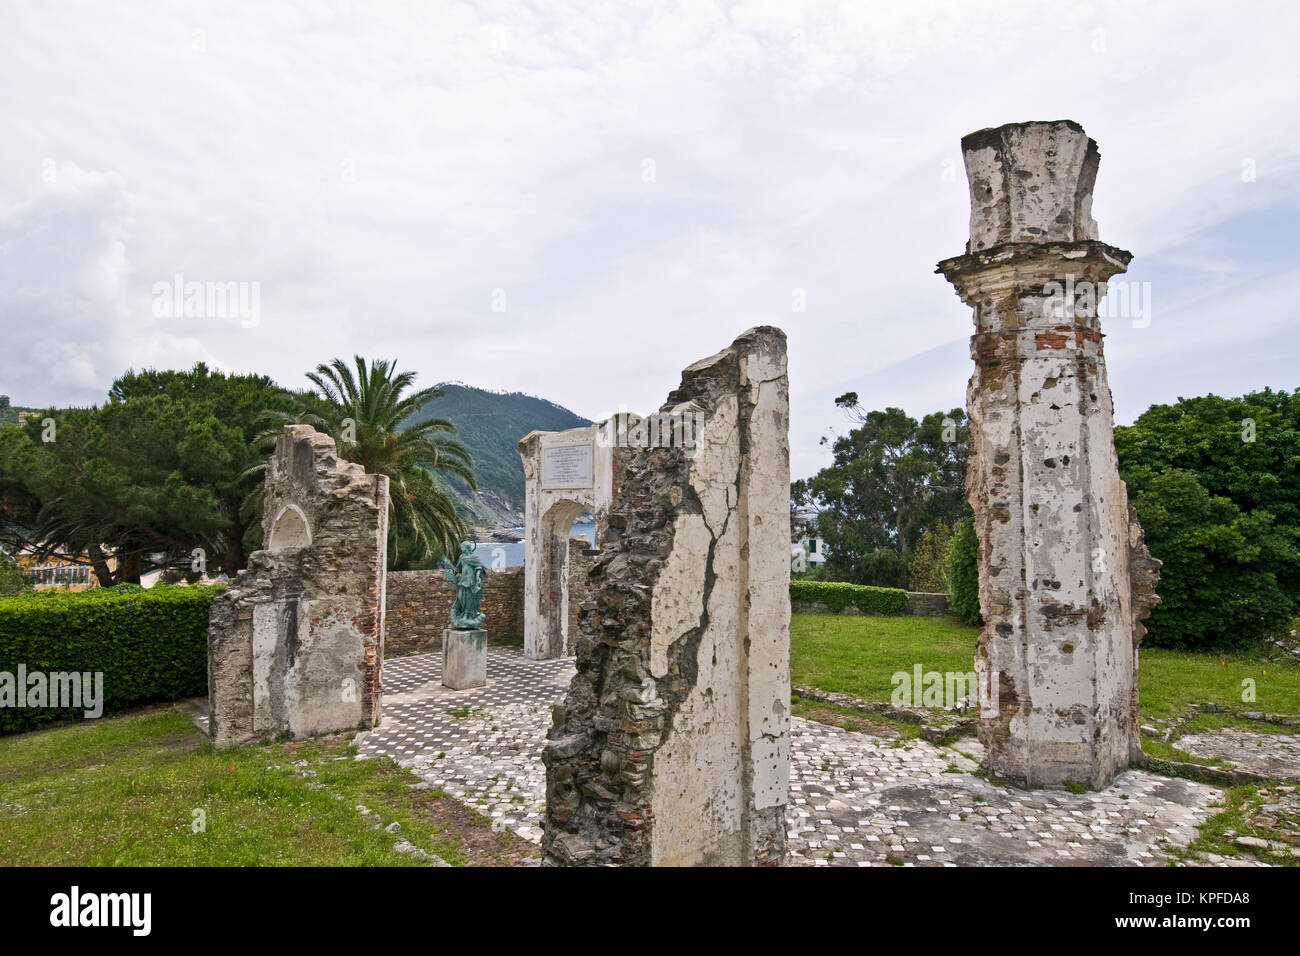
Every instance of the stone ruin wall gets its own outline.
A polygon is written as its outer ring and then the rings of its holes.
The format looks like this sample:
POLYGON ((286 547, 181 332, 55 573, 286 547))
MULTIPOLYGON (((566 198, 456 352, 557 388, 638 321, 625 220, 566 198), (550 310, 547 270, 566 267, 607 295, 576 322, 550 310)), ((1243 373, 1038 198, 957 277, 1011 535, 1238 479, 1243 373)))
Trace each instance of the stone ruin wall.
MULTIPOLYGON (((436 570, 389 572, 387 576, 385 655, 389 657, 441 649, 442 632, 448 626, 450 610, 455 600, 455 587, 436 570)), ((484 627, 491 639, 518 638, 524 633, 524 567, 489 569, 484 584, 480 609, 486 616, 484 627)), ((580 607, 587 595, 591 553, 575 541, 569 547, 569 635, 577 634, 580 607)))
POLYGON ((375 726, 379 721, 385 599, 388 479, 338 458, 334 441, 305 425, 285 427, 267 466, 263 528, 266 548, 250 555, 247 568, 214 598, 209 625, 209 731, 219 747, 287 734, 295 736, 375 726))
MULTIPOLYGON (((387 583, 385 653, 389 657, 441 649, 443 631, 449 626, 451 609, 455 601, 455 586, 437 570, 388 572, 387 583)), ((486 616, 483 628, 494 639, 519 637, 523 631, 523 567, 490 569, 484 582, 480 609, 486 616)))
POLYGON ((612 501, 599 524, 601 539, 588 576, 591 595, 582 602, 576 639, 577 673, 555 718, 543 756, 547 769, 547 813, 543 846, 548 862, 561 864, 746 865, 779 864, 786 853, 784 812, 789 786, 789 520, 788 391, 784 333, 768 326, 746 332, 727 350, 687 368, 661 413, 705 412, 702 438, 695 447, 613 448, 612 501))
POLYGON ((1155 598, 1158 563, 1147 552, 1118 471, 1112 428, 1112 410, 1095 301, 1067 303, 1057 290, 1097 288, 1126 268, 1132 254, 1100 242, 1090 208, 1100 152, 1077 124, 1062 122, 1017 124, 971 134, 962 140, 971 193, 971 228, 967 252, 938 266, 975 312, 976 331, 970 342, 975 371, 968 388, 972 443, 966 487, 980 541, 980 602, 984 620, 975 663, 982 686, 997 694, 997 716, 980 720, 990 773, 1017 785, 1032 787, 1078 781, 1099 789, 1141 755, 1136 714, 1137 645, 1155 598))

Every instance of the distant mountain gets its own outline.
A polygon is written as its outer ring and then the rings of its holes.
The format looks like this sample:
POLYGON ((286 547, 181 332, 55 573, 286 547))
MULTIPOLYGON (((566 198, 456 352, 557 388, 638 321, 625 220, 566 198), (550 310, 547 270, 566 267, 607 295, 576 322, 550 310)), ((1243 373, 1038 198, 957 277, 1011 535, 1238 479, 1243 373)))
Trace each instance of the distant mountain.
POLYGON ((525 495, 523 470, 517 447, 518 441, 533 430, 556 431, 588 425, 590 421, 550 401, 520 393, 497 393, 456 383, 446 383, 438 386, 443 396, 426 405, 412 421, 437 417, 449 419, 457 426, 457 436, 473 455, 478 486, 477 496, 462 485, 455 489, 464 504, 483 521, 511 526, 521 520, 525 495))

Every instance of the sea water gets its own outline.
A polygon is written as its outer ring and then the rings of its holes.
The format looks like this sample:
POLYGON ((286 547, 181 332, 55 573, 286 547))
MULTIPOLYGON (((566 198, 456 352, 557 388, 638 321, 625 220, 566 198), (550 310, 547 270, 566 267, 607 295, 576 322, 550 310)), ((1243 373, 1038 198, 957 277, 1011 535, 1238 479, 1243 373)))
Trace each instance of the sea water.
MULTIPOLYGON (((475 553, 487 567, 495 569, 523 566, 525 554, 525 544, 523 540, 515 542, 500 542, 492 541, 475 543, 475 553)), ((575 536, 584 537, 590 543, 594 543, 595 539, 594 521, 574 522, 569 533, 571 537, 575 536)), ((522 528, 511 529, 522 538, 526 530, 522 528)))

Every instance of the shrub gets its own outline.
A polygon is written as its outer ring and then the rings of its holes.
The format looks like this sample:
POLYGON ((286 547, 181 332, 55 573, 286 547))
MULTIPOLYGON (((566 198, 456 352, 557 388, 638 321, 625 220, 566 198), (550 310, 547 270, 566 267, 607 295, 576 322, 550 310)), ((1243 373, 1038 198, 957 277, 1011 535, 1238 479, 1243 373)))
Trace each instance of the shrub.
POLYGON ((1270 513, 1260 508, 1247 513, 1226 497, 1212 496, 1190 471, 1170 470, 1154 475, 1140 475, 1134 486, 1133 504, 1139 515, 1151 551, 1164 562, 1157 590, 1161 601, 1147 621, 1146 645, 1201 650, 1234 650, 1248 647, 1268 637, 1284 633, 1296 606, 1279 578, 1295 560, 1287 528, 1278 527, 1270 513))
MULTIPOLYGON (((105 714, 150 702, 175 700, 203 694, 206 689, 208 616, 214 587, 156 587, 150 590, 101 589, 0 599, 0 671, 16 676, 21 663, 28 673, 103 672, 103 706, 105 714)), ((0 707, 0 733, 23 732, 46 722, 80 716, 82 709, 0 707)))
POLYGON ((908 582, 910 590, 934 593, 946 591, 946 560, 953 532, 947 524, 939 524, 934 527, 926 529, 917 540, 913 554, 908 564, 908 582))
POLYGON ((27 582, 24 573, 14 563, 0 554, 0 598, 15 596, 27 590, 27 582))
POLYGON ((890 615, 899 615, 906 612, 908 600, 906 591, 900 589, 871 587, 843 582, 793 580, 789 583, 791 600, 824 603, 831 612, 837 613, 852 604, 865 614, 890 615))
POLYGON ((957 528, 952 538, 947 557, 946 577, 948 586, 949 602, 954 612, 964 623, 974 626, 983 626, 979 603, 978 557, 979 543, 973 519, 967 518, 957 528))
POLYGON ((1291 617, 1300 612, 1300 388, 1291 393, 1266 389, 1233 399, 1209 395, 1151 407, 1131 426, 1114 429, 1120 472, 1143 527, 1150 552, 1164 563, 1157 588, 1161 601, 1147 621, 1146 645, 1232 651, 1284 632, 1291 617))

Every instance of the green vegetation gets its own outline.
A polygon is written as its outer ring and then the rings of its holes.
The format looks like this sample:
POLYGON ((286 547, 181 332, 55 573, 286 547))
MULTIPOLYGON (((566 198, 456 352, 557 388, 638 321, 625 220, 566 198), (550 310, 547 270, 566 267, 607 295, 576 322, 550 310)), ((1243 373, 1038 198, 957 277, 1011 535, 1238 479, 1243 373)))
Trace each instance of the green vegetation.
POLYGON ((932 413, 918 423, 899 408, 868 412, 861 408, 856 393, 847 393, 835 402, 859 426, 832 442, 833 463, 813 477, 792 483, 794 503, 817 508, 817 530, 827 546, 826 578, 860 584, 907 588, 910 565, 925 529, 954 526, 966 512, 963 478, 968 450, 968 434, 962 409, 932 413))
MULTIPOLYGON (((412 371, 397 372, 395 363, 384 360, 370 361, 354 355, 354 368, 337 358, 307 374, 316 391, 295 395, 293 412, 267 415, 275 426, 258 437, 268 455, 283 425, 295 422, 305 423, 334 438, 340 457, 359 464, 369 473, 389 476, 390 523, 388 549, 390 569, 401 570, 454 554, 466 533, 465 523, 445 483, 453 478, 474 487, 475 479, 471 453, 453 436, 457 429, 450 420, 420 413, 441 394, 435 387, 410 392, 417 374, 412 371)), ((260 513, 260 492, 250 495, 248 510, 260 513)), ((265 474, 265 461, 249 469, 249 475, 265 474)))
POLYGON ((900 589, 871 587, 846 583, 811 580, 792 580, 789 585, 791 600, 824 603, 832 613, 837 613, 852 604, 865 614, 897 615, 905 613, 908 600, 906 591, 900 589))
POLYGON ((959 524, 951 540, 946 560, 946 579, 949 603, 957 617, 965 624, 978 627, 983 624, 979 601, 978 557, 979 543, 972 518, 967 518, 959 524))
POLYGON ((948 592, 947 560, 953 535, 953 529, 945 523, 940 523, 924 530, 918 539, 912 556, 908 564, 908 590, 935 593, 948 592))
POLYGON ((1291 393, 1266 390, 1227 400, 1213 395, 1150 407, 1131 427, 1116 428, 1116 444, 1121 470, 1153 555, 1163 561, 1159 590, 1161 601, 1147 622, 1149 646, 1225 649, 1245 647, 1281 632, 1300 608, 1300 388, 1291 393))
MULTIPOLYGON (((1285 846, 1294 844, 1296 832, 1300 832, 1300 819, 1293 814, 1289 818, 1277 819, 1271 825, 1255 819, 1271 795, 1268 789, 1251 784, 1231 787, 1224 794, 1223 809, 1199 826, 1198 837, 1185 847, 1168 846, 1167 850, 1175 859, 1194 863, 1204 863, 1203 854, 1216 853, 1225 857, 1239 857, 1243 850, 1235 841, 1242 837, 1266 840, 1285 846)), ((1252 847, 1248 850, 1256 860, 1276 866, 1300 866, 1300 859, 1287 850, 1279 851, 1272 848, 1252 847)))
MULTIPOLYGON (((793 684, 849 694, 865 701, 889 702, 892 673, 911 672, 917 663, 926 671, 969 673, 972 669, 977 630, 952 618, 818 615, 795 614, 791 623, 791 668, 793 684)), ((1218 655, 1143 648, 1140 657, 1139 682, 1141 718, 1145 721, 1166 720, 1187 715, 1190 705, 1212 703, 1238 714, 1255 711, 1300 716, 1300 662, 1263 663, 1246 654, 1218 655), (1254 700, 1242 701, 1245 680, 1253 681, 1254 700)))
POLYGON ((19 420, 19 415, 24 412, 35 412, 36 409, 17 406, 12 406, 9 395, 0 395, 0 425, 9 424, 17 424, 19 420))
MULTIPOLYGON (((425 417, 437 416, 456 422, 458 436, 473 456, 477 486, 480 492, 495 494, 515 509, 522 509, 524 501, 524 476, 517 442, 532 430, 558 431, 590 424, 587 420, 549 401, 519 393, 497 393, 458 384, 438 385, 439 396, 428 402, 412 420, 417 423, 425 417)), ((452 482, 452 487, 464 494, 466 486, 462 483, 452 482)))
POLYGON ((241 505, 255 482, 245 471, 261 457, 254 441, 264 411, 285 405, 284 394, 263 375, 226 375, 199 364, 189 371, 130 371, 114 382, 103 406, 46 411, 17 426, 0 426, 0 547, 12 555, 27 547, 39 553, 90 559, 98 583, 139 582, 141 574, 161 566, 197 579, 194 551, 202 548, 202 568, 234 574, 245 565, 246 553, 260 544, 260 515, 241 513, 241 505), (108 554, 117 555, 116 567, 111 569, 108 554))
MULTIPOLYGON (((94 589, 80 593, 62 592, 39 593, 0 600, 0 671, 16 675, 21 664, 27 673, 62 674, 102 673, 103 712, 112 713, 147 702, 178 700, 207 692, 207 631, 210 606, 215 589, 201 586, 171 587, 160 585, 148 590, 94 589)), ((78 718, 89 708, 9 707, 0 708, 0 734, 25 730, 46 722, 78 718)))
POLYGON ((1227 710, 1242 712, 1260 711, 1279 714, 1300 714, 1300 664, 1289 662, 1264 663, 1249 653, 1220 654, 1182 651, 1142 646, 1139 658, 1141 704, 1143 719, 1169 719, 1182 713, 1188 703, 1213 703, 1227 710), (1253 699, 1242 700, 1248 690, 1253 693, 1253 699))
POLYGON ((223 750, 212 749, 183 713, 166 708, 10 738, 0 750, 0 865, 300 866, 423 865, 426 861, 393 848, 401 838, 454 864, 510 865, 537 852, 518 836, 491 831, 488 820, 438 791, 413 789, 418 779, 386 758, 354 760, 355 750, 341 737, 223 750), (384 829, 395 822, 401 827, 395 834, 384 829), (363 816, 358 805, 374 812, 363 816))
POLYGON ((901 671, 910 674, 918 662, 927 670, 965 672, 972 670, 976 631, 951 618, 818 615, 794 614, 791 625, 791 668, 793 684, 851 695, 865 701, 889 702, 892 689, 891 675, 901 671))
POLYGON ((21 569, 11 560, 0 553, 0 599, 19 595, 28 590, 26 579, 21 569))

